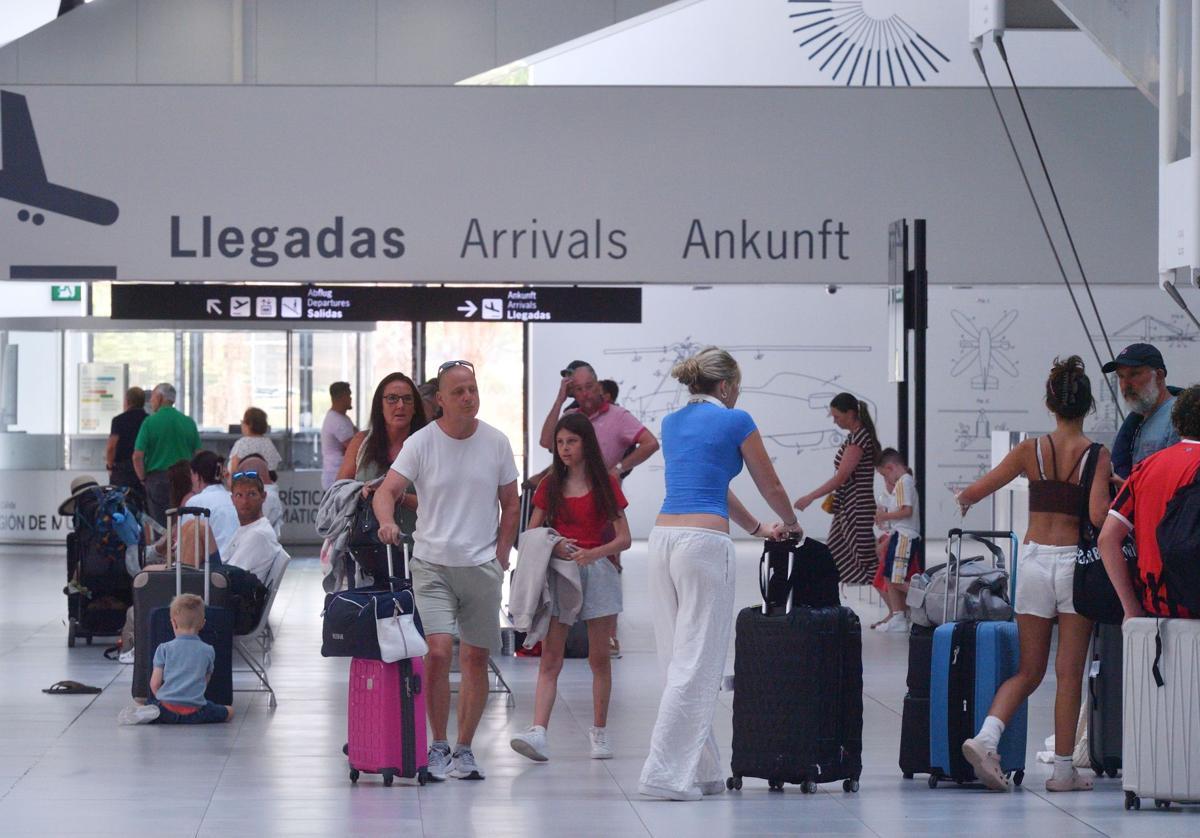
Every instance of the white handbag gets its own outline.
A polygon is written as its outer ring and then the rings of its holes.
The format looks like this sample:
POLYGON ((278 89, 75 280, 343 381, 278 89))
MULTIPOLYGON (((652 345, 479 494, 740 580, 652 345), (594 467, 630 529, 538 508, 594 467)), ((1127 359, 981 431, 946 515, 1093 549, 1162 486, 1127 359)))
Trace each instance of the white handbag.
POLYGON ((429 652, 427 643, 416 623, 415 616, 415 602, 411 590, 405 590, 413 606, 405 614, 398 599, 393 601, 394 609, 392 614, 376 620, 378 640, 382 661, 390 663, 405 659, 422 657, 429 652))

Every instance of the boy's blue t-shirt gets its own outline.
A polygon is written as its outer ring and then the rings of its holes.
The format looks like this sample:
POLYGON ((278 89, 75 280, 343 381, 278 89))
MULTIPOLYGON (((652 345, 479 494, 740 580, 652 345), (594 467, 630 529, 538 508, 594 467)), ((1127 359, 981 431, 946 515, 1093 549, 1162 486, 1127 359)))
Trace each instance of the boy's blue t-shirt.
POLYGON ((744 462, 739 447, 756 428, 753 418, 743 410, 725 408, 709 402, 693 402, 663 419, 661 444, 664 453, 666 493, 661 514, 685 514, 710 513, 728 517, 727 493, 729 483, 741 470, 744 462))
POLYGON ((196 635, 182 635, 158 646, 153 657, 153 667, 164 669, 163 684, 154 696, 158 701, 187 706, 203 707, 206 703, 205 693, 208 677, 213 671, 215 659, 215 650, 196 635))

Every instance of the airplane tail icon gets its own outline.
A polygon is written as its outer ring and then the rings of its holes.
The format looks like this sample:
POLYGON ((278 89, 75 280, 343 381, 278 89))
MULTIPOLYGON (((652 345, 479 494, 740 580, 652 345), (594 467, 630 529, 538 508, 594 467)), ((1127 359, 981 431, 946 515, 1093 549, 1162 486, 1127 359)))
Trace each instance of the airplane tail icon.
MULTIPOLYGON (((42 160, 26 97, 6 91, 0 91, 0 141, 3 147, 2 164, 0 168, 0 197, 37 209, 100 225, 109 225, 115 222, 119 214, 119 207, 111 200, 49 182, 42 160)), ((17 216, 22 222, 31 219, 29 209, 21 209, 17 216)), ((41 213, 33 213, 33 224, 41 224, 45 220, 41 213)))

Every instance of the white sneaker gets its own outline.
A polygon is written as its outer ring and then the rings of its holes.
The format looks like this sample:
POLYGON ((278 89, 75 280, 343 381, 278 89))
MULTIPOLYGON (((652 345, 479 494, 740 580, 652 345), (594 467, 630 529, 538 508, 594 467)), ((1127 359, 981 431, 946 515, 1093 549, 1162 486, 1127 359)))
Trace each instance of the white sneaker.
POLYGON ((118 723, 122 725, 131 725, 148 724, 159 718, 160 708, 154 704, 141 705, 135 704, 123 708, 118 715, 118 723))
POLYGON ((430 779, 437 781, 445 781, 450 767, 451 756, 449 746, 443 743, 431 745, 428 750, 427 763, 427 768, 430 779))
POLYGON ((532 760, 540 762, 548 761, 546 754, 547 739, 545 727, 535 725, 530 727, 527 731, 514 735, 510 741, 510 746, 518 753, 532 760))
POLYGON ((472 751, 469 747, 458 746, 451 758, 451 765, 448 776, 464 780, 484 780, 486 775, 476 761, 472 751))
POLYGON ((591 748, 591 759, 610 759, 614 756, 613 751, 608 741, 606 728, 591 727, 589 733, 591 748))
POLYGON ((130 665, 134 665, 134 649, 130 649, 120 653, 118 659, 121 664, 130 665))
POLYGON ((902 612, 898 612, 896 616, 894 617, 885 625, 884 630, 889 633, 908 633, 911 628, 911 624, 907 616, 902 612))

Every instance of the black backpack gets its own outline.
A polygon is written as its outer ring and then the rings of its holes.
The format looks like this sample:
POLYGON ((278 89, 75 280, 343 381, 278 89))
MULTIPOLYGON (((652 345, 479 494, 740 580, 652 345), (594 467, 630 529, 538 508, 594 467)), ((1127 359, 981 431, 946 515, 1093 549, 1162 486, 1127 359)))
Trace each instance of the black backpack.
POLYGON ((1191 484, 1179 488, 1167 505, 1166 510, 1156 529, 1156 535, 1162 562, 1163 585, 1170 596, 1193 616, 1200 616, 1200 469, 1191 484))

